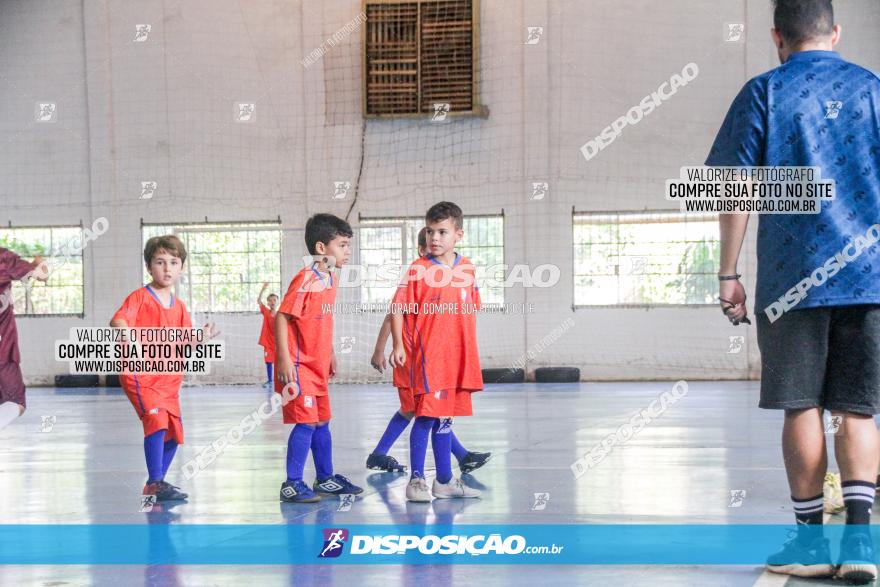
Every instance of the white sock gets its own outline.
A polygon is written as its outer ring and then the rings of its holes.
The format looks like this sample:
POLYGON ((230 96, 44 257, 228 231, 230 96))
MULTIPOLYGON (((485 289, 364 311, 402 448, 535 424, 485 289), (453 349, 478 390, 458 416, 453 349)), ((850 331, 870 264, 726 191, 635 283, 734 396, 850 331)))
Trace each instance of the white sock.
POLYGON ((20 416, 20 407, 17 403, 11 402, 5 402, 0 405, 0 430, 2 430, 20 416))

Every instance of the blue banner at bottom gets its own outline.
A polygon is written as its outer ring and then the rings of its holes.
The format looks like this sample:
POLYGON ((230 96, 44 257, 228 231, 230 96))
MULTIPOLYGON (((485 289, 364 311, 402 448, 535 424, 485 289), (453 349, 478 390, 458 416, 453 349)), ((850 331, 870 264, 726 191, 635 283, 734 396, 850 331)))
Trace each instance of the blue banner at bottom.
MULTIPOLYGON (((167 564, 279 565, 302 564, 487 564, 618 565, 760 565, 798 532, 796 526, 770 525, 351 525, 334 527, 318 525, 272 525, 122 524, 118 525, 0 525, 0 564, 56 565, 167 564)), ((829 525, 822 530, 830 543, 834 558, 845 532, 858 532, 876 541, 880 527, 829 525)), ((804 554, 795 548, 788 556, 794 564, 804 554)))

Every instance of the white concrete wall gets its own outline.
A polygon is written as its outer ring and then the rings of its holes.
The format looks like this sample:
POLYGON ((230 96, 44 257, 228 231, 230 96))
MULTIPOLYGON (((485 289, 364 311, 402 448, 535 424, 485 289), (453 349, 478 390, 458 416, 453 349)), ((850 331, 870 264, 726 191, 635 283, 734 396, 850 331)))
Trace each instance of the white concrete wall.
MULTIPOLYGON (((243 3, 224 0, 173 2, 7 0, 0 4, 0 128, 6 140, 0 144, 0 222, 15 225, 88 223, 102 215, 111 220, 111 230, 85 251, 87 304, 84 319, 19 317, 24 367, 28 383, 45 383, 63 368, 52 360, 52 342, 74 325, 104 325, 126 294, 140 284, 141 223, 282 219, 284 229, 283 280, 288 282, 303 251, 302 226, 309 215, 322 210, 345 216, 352 199, 332 200, 333 181, 356 181, 363 158, 357 201, 350 216, 421 215, 430 204, 445 198, 458 202, 468 214, 505 212, 507 263, 559 263, 563 279, 554 289, 509 290, 506 301, 534 303, 537 312, 528 316, 481 316, 481 354, 485 366, 508 367, 569 317, 576 325, 528 365, 578 365, 586 379, 747 378, 759 374, 754 329, 733 329, 715 308, 572 309, 571 211, 668 209, 662 195, 663 179, 676 176, 681 165, 701 164, 731 99, 747 79, 778 63, 769 36, 771 9, 768 0, 481 0, 481 99, 492 111, 487 119, 458 119, 445 126, 418 121, 363 121, 361 114, 361 35, 359 30, 306 69, 299 61, 361 11, 360 0, 263 0, 243 3), (689 62, 699 64, 699 77, 588 163, 578 148, 689 62), (57 101, 60 115, 56 124, 33 123, 35 101, 57 101), (233 122, 236 102, 255 102, 257 118, 249 125, 233 122), (722 34, 726 22, 746 23, 745 43, 725 43, 722 34), (542 201, 529 201, 531 181, 550 181, 550 195, 542 201), (728 355, 728 335, 748 333, 746 352, 728 355), (157 180, 160 189, 152 200, 140 200, 140 181, 157 180), (544 26, 544 36, 538 45, 524 45, 527 26, 544 26), (133 43, 135 24, 153 25, 147 43, 133 43)), ((256 315, 213 315, 224 331, 232 354, 210 379, 227 382, 253 381, 262 374, 257 339, 260 322, 256 315)), ((840 49, 846 58, 880 70, 880 7, 875 0, 851 0, 836 7, 845 34, 840 49)), ((356 351, 342 358, 344 373, 359 381, 371 376, 367 362, 380 316, 338 318, 337 336, 356 335, 356 351)), ((750 241, 741 268, 753 288, 754 252, 750 241)), ((353 290, 342 295, 340 302, 357 299, 353 290)))

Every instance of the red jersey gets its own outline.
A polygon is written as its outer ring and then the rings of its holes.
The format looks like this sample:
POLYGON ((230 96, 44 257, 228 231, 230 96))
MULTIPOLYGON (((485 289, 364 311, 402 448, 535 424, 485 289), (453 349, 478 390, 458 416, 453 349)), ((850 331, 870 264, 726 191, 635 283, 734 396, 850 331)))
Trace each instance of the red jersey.
POLYGON ((409 305, 414 311, 404 314, 403 336, 409 362, 408 385, 417 394, 453 389, 468 390, 481 390, 483 386, 476 336, 476 312, 481 305, 474 267, 470 261, 457 253, 452 267, 444 265, 429 254, 413 262, 403 283, 398 288, 393 303, 409 305))
MULTIPOLYGON (((294 366, 296 392, 319 396, 327 395, 329 374, 333 350, 333 314, 325 309, 335 303, 337 286, 332 273, 323 275, 314 266, 302 269, 293 279, 277 311, 286 316, 288 332, 288 352, 294 366)), ((276 380, 275 391, 282 392, 284 385, 276 380)), ((284 352, 284 348, 277 351, 284 352)))
POLYGON ((276 346, 274 330, 274 324, 275 316, 273 316, 271 310, 260 302, 259 306, 263 319, 262 328, 258 344, 264 347, 264 349, 274 355, 276 346))
MULTIPOLYGON (((191 318, 183 302, 172 295, 170 308, 165 308, 153 290, 148 286, 144 286, 129 295, 114 315, 112 320, 123 319, 129 327, 148 328, 166 327, 171 328, 192 328, 191 318)), ((142 373, 140 374, 120 374, 120 383, 140 414, 156 408, 161 408, 176 416, 180 417, 179 402, 179 390, 183 380, 183 374, 158 374, 142 373)))
POLYGON ((18 346, 18 337, 14 314, 14 302, 11 290, 13 281, 19 280, 26 276, 33 268, 32 264, 22 259, 15 253, 7 249, 0 247, 0 364, 9 363, 20 363, 20 354, 18 346))

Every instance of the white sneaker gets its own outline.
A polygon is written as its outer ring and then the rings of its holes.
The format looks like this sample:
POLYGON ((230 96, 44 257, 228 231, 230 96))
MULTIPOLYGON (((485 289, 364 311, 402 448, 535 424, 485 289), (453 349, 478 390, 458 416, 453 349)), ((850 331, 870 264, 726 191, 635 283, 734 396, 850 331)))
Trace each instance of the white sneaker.
POLYGON ((450 481, 444 484, 439 482, 435 477, 432 488, 432 494, 437 498, 478 498, 482 495, 479 490, 471 488, 463 484, 460 479, 453 477, 450 481))
POLYGON ((431 497, 425 478, 417 476, 411 479, 406 489, 406 497, 408 501, 417 502, 431 502, 431 497))

